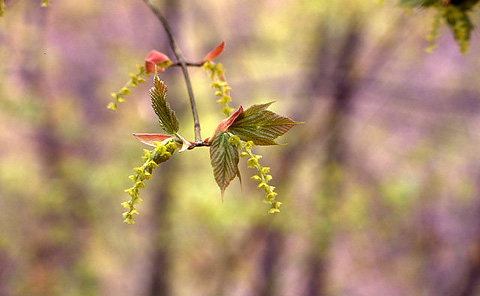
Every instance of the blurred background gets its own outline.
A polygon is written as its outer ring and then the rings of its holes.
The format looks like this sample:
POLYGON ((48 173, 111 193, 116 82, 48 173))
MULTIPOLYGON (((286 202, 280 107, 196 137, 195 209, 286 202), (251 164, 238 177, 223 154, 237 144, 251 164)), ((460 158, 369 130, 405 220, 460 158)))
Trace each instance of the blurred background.
MULTIPOLYGON (((265 166, 271 166, 282 213, 271 215, 256 182, 248 177, 255 173, 242 162, 243 187, 236 180, 227 190, 223 204, 210 167, 209 150, 200 148, 177 155, 159 167, 145 189, 136 226, 122 223, 120 203, 130 198, 123 190, 130 187, 132 168, 141 165, 144 146, 130 135, 135 132, 161 132, 148 95, 151 80, 135 89, 116 113, 106 109, 111 93, 119 90, 152 48, 172 55, 162 26, 142 1, 53 0, 50 8, 40 8, 40 1, 7 1, 8 11, 0 21, 0 276, 0 295, 259 295, 347 295, 351 296, 428 295, 480 295, 480 159, 480 84, 479 33, 474 31, 469 55, 461 55, 448 28, 444 27, 438 48, 431 54, 424 53, 434 11, 405 11, 392 0, 382 4, 377 1, 252 0, 152 1, 166 14, 187 60, 196 62, 224 39, 227 51, 216 60, 226 67, 235 107, 277 100, 270 109, 304 122, 278 140, 287 146, 256 148, 265 166)), ((200 67, 190 69, 199 108, 204 137, 210 136, 218 122, 223 119, 208 77, 200 67)), ((182 135, 193 140, 193 127, 186 90, 179 67, 161 74, 169 88, 169 99, 180 118, 182 135)))

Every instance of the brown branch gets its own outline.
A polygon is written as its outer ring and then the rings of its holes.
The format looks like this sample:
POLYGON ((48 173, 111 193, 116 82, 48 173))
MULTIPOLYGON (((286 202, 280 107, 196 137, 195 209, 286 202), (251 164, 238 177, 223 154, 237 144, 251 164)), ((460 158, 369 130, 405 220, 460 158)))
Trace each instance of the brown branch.
MULTIPOLYGON (((185 65, 188 67, 202 67, 204 63, 203 62, 197 63, 186 62, 185 65)), ((169 66, 180 66, 181 68, 182 64, 178 62, 176 63, 174 63, 169 66)))
POLYGON ((212 142, 202 141, 198 141, 200 142, 193 143, 190 147, 189 145, 188 150, 191 150, 197 147, 208 147, 212 145, 212 142))
POLYGON ((195 100, 192 86, 187 67, 187 63, 173 35, 172 30, 167 20, 157 8, 151 4, 149 0, 143 0, 144 2, 150 9, 161 23, 165 30, 168 36, 169 42, 170 47, 171 47, 180 67, 181 67, 187 88, 193 117, 194 121, 195 141, 197 144, 202 142, 200 121, 196 104, 195 100))

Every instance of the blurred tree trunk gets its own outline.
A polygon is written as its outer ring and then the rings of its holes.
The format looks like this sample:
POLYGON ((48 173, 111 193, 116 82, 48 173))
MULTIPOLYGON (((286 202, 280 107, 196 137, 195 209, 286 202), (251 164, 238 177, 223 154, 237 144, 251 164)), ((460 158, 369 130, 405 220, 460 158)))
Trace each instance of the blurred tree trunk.
POLYGON ((281 258, 284 251, 285 238, 283 233, 279 229, 275 229, 274 223, 264 222, 264 225, 260 226, 259 227, 264 246, 264 250, 259 261, 259 274, 258 284, 254 292, 254 295, 259 296, 269 296, 278 295, 278 286, 277 288, 279 269, 278 271, 279 263, 279 259, 281 258))
MULTIPOLYGON (((344 122, 352 96, 356 89, 357 83, 352 71, 359 45, 360 32, 357 21, 353 18, 339 56, 335 58, 338 62, 332 74, 334 81, 334 98, 325 129, 330 132, 326 145, 327 161, 325 165, 325 184, 323 188, 326 202, 320 207, 320 211, 327 217, 331 214, 334 209, 335 197, 339 196, 341 183, 338 177, 338 168, 342 166, 344 160, 342 156, 344 152, 343 136, 344 122)), ((277 280, 279 273, 279 261, 284 248, 285 238, 281 231, 268 227, 264 236, 266 247, 263 256, 260 260, 262 273, 260 282, 255 295, 268 296, 278 294, 277 280)), ((317 236, 322 237, 314 247, 307 273, 308 283, 304 290, 310 295, 323 295, 326 290, 323 283, 325 276, 326 255, 330 244, 330 236, 325 233, 326 227, 321 227, 317 236)), ((319 27, 320 37, 315 62, 318 70, 308 83, 314 98, 321 98, 318 93, 324 92, 327 85, 324 81, 330 77, 328 68, 332 68, 332 62, 333 54, 330 49, 328 40, 328 34, 325 24, 321 23, 319 27)), ((287 146, 279 161, 280 166, 274 172, 276 182, 280 184, 286 184, 291 177, 293 170, 292 168, 301 156, 303 150, 297 148, 308 143, 307 138, 313 134, 320 132, 321 127, 314 131, 306 131, 306 134, 298 137, 296 146, 287 146)), ((293 111, 295 118, 305 119, 312 112, 315 101, 310 99, 297 106, 293 111)), ((319 222, 327 227, 331 227, 330 222, 319 222)))
POLYGON ((213 295, 220 296, 227 295, 232 283, 232 278, 234 277, 234 273, 241 258, 243 258, 243 253, 239 246, 244 244, 237 245, 233 245, 231 242, 230 237, 226 237, 222 235, 220 243, 221 246, 218 252, 218 263, 219 267, 217 283, 213 295))
MULTIPOLYGON (((255 291, 255 295, 262 296, 269 296, 278 295, 279 291, 278 282, 278 278, 280 274, 280 260, 285 249, 285 244, 286 238, 283 232, 275 227, 274 223, 269 220, 272 223, 262 222, 266 225, 257 226, 263 230, 263 237, 266 247, 259 261, 261 273, 259 283, 255 291)), ((294 172, 295 164, 300 162, 304 150, 298 147, 305 147, 309 142, 309 138, 319 132, 320 128, 313 130, 305 130, 298 135, 295 140, 296 146, 290 145, 285 146, 280 157, 276 162, 275 170, 272 175, 275 177, 274 182, 277 184, 281 184, 284 191, 292 179, 294 172)), ((321 41, 318 44, 318 52, 316 56, 315 65, 317 65, 317 71, 314 79, 308 80, 306 88, 312 89, 311 94, 317 94, 323 87, 324 77, 327 75, 325 70, 329 62, 329 48, 325 39, 325 27, 323 22, 319 27, 321 41)), ((318 116, 317 110, 313 108, 319 96, 313 96, 314 99, 309 98, 304 101, 291 110, 292 118, 302 121, 312 116, 318 116)), ((286 195, 283 200, 285 202, 287 197, 286 195)))
POLYGON ((153 214, 153 239, 152 268, 150 277, 151 279, 148 295, 155 296, 160 295, 165 296, 172 295, 171 276, 171 271, 173 263, 171 242, 172 240, 171 222, 168 215, 171 211, 172 205, 172 196, 171 192, 175 174, 171 173, 175 171, 174 163, 164 163, 158 177, 159 180, 158 185, 154 187, 153 214))
POLYGON ((240 237, 234 238, 227 232, 221 235, 218 253, 218 267, 219 265, 217 283, 213 295, 220 296, 228 295, 229 294, 234 283, 235 275, 241 263, 245 261, 245 258, 251 254, 262 237, 261 229, 257 227, 252 227, 240 237))
POLYGON ((477 168, 475 173, 477 181, 477 199, 476 197, 477 204, 475 209, 474 224, 473 228, 475 229, 474 233, 475 237, 468 247, 469 252, 463 274, 463 276, 458 277, 458 281, 453 287, 450 292, 445 293, 444 295, 461 296, 471 296, 478 295, 478 286, 480 279, 480 169, 477 168))
POLYGON ((12 293, 11 280, 11 276, 14 264, 13 260, 8 253, 0 249, 0 296, 8 296, 14 294, 12 293))
POLYGON ((478 283, 480 279, 480 236, 470 245, 469 252, 468 263, 466 267, 465 276, 461 278, 461 282, 455 290, 458 292, 452 292, 444 295, 473 296, 479 294, 475 292, 478 290, 478 283))
POLYGON ((404 18, 400 16, 392 22, 389 28, 375 46, 375 53, 374 60, 369 62, 369 68, 360 75, 357 65, 363 32, 363 18, 355 14, 349 16, 348 25, 337 54, 332 51, 332 43, 339 39, 337 32, 332 32, 327 21, 320 22, 320 33, 318 52, 315 59, 318 69, 316 73, 312 75, 310 83, 313 95, 317 98, 319 93, 331 93, 326 89, 333 88, 330 109, 326 112, 328 116, 323 129, 327 134, 314 145, 320 146, 324 145, 325 161, 323 165, 321 192, 315 203, 319 215, 315 223, 314 235, 311 252, 308 256, 307 279, 303 294, 311 296, 328 294, 328 287, 326 282, 329 262, 328 253, 331 247, 336 227, 332 216, 336 210, 342 194, 343 175, 347 166, 348 146, 345 136, 348 130, 348 119, 354 96, 367 82, 365 78, 374 77, 387 63, 395 53, 397 26, 402 23, 404 18))
MULTIPOLYGON (((328 294, 326 279, 329 262, 328 255, 335 231, 332 215, 335 211, 342 193, 342 175, 346 160, 347 144, 344 138, 347 127, 346 122, 354 92, 356 91, 358 81, 354 75, 355 62, 360 45, 361 30, 360 25, 355 17, 351 17, 344 42, 336 59, 338 62, 333 72, 334 86, 333 101, 327 115, 326 130, 330 132, 325 144, 326 159, 324 165, 323 181, 321 189, 322 193, 318 196, 316 201, 319 220, 316 222, 312 247, 308 256, 307 279, 304 295, 315 296, 328 294)), ((325 54, 321 50, 320 55, 325 54)))

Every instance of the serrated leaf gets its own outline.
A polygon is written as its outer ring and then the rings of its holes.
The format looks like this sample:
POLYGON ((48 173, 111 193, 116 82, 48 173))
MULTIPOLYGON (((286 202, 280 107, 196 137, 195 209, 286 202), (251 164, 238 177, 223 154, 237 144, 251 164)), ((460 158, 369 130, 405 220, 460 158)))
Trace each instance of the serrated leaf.
POLYGON ((284 134, 295 125, 304 123, 300 122, 297 122, 287 117, 279 115, 272 111, 266 110, 273 102, 269 102, 269 103, 252 106, 239 115, 233 123, 229 127, 228 131, 240 137, 244 141, 253 141, 255 145, 278 145, 274 140, 278 137, 284 134))
POLYGON ((178 132, 179 128, 179 123, 176 117, 175 113, 171 108, 166 98, 167 96, 167 87, 163 81, 159 79, 158 75, 155 75, 154 82, 154 86, 150 90, 150 94, 152 101, 152 106, 159 119, 160 126, 168 133, 173 135, 178 132))
POLYGON ((220 188, 222 195, 222 199, 225 190, 233 179, 237 176, 241 176, 238 168, 239 156, 238 148, 231 144, 230 145, 229 139, 231 136, 228 132, 219 131, 216 135, 214 139, 210 148, 210 153, 211 163, 214 173, 215 180, 220 188))

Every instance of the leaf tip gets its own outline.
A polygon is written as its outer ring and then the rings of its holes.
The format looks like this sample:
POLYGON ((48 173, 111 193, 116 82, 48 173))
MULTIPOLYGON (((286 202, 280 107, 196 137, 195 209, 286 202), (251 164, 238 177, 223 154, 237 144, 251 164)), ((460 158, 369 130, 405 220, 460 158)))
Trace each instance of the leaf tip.
POLYGON ((227 118, 221 121, 218 125, 215 131, 213 136, 209 139, 212 139, 213 140, 218 132, 223 131, 221 132, 226 132, 229 128, 244 111, 242 105, 240 105, 240 107, 232 114, 227 118))

